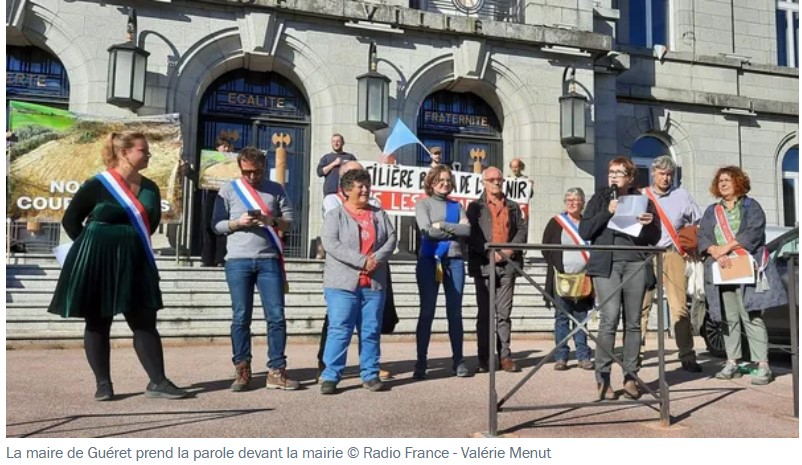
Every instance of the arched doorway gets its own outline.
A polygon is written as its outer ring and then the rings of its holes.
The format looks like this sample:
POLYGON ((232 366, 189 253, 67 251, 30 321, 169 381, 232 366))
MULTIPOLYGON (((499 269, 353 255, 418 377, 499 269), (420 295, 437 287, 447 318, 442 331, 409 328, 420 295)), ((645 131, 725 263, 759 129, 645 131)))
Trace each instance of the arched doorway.
MULTIPOLYGON (((453 168, 462 171, 472 171, 475 158, 471 158, 471 154, 480 155, 483 167, 494 166, 502 168, 501 128, 497 117, 488 104, 473 93, 459 93, 442 90, 429 95, 422 104, 418 116, 418 137, 427 147, 438 146, 443 148, 444 162, 451 164, 453 168)), ((431 161, 427 153, 420 146, 416 151, 414 163, 419 166, 428 165, 431 161)))
MULTIPOLYGON (((20 129, 16 129, 12 133, 12 116, 11 101, 25 102, 44 105, 48 107, 66 110, 69 104, 70 86, 66 69, 58 58, 45 50, 32 46, 20 46, 8 45, 6 49, 6 142, 7 164, 12 162, 14 155, 14 150, 10 148, 17 142, 38 134, 36 130, 25 125, 20 129)), ((10 235, 12 252, 49 253, 60 243, 60 222, 28 221, 18 217, 12 219, 10 235)))
MULTIPOLYGON (((279 74, 257 72, 242 69, 227 73, 215 80, 202 97, 199 112, 198 149, 213 149, 217 138, 223 138, 230 141, 235 152, 247 146, 254 146, 267 152, 269 177, 275 175, 275 153, 277 146, 272 140, 280 138, 287 152, 286 190, 294 208, 296 227, 285 236, 285 251, 288 257, 301 257, 306 255, 308 202, 309 164, 308 145, 310 114, 306 99, 296 86, 279 74)), ((203 205, 198 205, 193 220, 193 253, 198 253, 200 246, 200 221, 203 205)))

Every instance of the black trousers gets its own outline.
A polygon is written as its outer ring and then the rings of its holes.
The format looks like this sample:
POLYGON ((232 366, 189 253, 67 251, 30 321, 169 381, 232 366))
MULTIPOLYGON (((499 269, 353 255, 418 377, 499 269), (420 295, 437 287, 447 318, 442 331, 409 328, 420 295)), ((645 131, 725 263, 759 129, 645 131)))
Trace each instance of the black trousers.
POLYGON ((202 209, 201 214, 201 260, 202 266, 214 266, 223 265, 226 252, 226 236, 216 234, 212 228, 212 220, 215 203, 219 193, 215 190, 207 190, 205 189, 201 191, 201 205, 202 209))

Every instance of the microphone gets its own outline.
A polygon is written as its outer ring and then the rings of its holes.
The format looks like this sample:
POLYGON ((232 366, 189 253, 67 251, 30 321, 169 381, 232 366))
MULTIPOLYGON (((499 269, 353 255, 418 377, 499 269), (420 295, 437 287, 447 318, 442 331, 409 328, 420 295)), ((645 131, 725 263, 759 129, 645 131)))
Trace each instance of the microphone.
POLYGON ((611 185, 612 192, 611 193, 611 200, 617 200, 618 198, 618 185, 616 184, 612 184, 614 185, 611 185))

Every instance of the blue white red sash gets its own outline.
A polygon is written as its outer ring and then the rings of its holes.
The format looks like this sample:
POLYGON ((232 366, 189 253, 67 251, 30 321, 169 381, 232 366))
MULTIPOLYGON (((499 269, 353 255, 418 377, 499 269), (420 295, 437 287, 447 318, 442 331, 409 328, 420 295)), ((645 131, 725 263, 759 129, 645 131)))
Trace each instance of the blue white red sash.
POLYGON ((658 200, 651 187, 645 187, 644 192, 649 198, 655 206, 662 224, 668 233, 671 240, 680 255, 684 256, 686 252, 680 244, 679 237, 677 232, 658 200))
MULTIPOLYGON (((264 216, 273 216, 270 209, 259 194, 254 187, 243 178, 232 181, 232 186, 235 192, 248 210, 260 210, 264 216)), ((263 228, 268 232, 268 238, 272 244, 279 252, 279 260, 286 285, 286 276, 283 249, 283 244, 276 230, 272 226, 264 225, 263 228)))
MULTIPOLYGON (((718 226, 719 226, 723 236, 728 243, 736 239, 734 235, 723 207, 721 204, 715 205, 715 214, 718 226)), ((769 262, 769 253, 767 248, 764 244, 762 247, 762 252, 760 255, 760 263, 758 263, 758 272, 763 273, 769 262)), ((748 255, 747 251, 740 247, 734 250, 735 253, 739 255, 748 255)), ((746 198, 744 204, 750 199, 746 198)))
POLYGON ((97 177, 104 186, 120 204, 128 216, 133 226, 145 249, 147 258, 150 264, 156 269, 155 256, 151 246, 150 233, 151 229, 149 219, 147 212, 142 204, 133 193, 124 179, 117 171, 110 169, 109 170, 99 173, 97 177))
MULTIPOLYGON (((563 212, 564 213, 559 214, 554 217, 557 222, 575 243, 577 245, 587 245, 590 243, 582 239, 578 231, 578 227, 569 218, 567 214, 563 212)), ((586 263, 589 261, 589 256, 587 250, 581 250, 580 252, 586 263)))

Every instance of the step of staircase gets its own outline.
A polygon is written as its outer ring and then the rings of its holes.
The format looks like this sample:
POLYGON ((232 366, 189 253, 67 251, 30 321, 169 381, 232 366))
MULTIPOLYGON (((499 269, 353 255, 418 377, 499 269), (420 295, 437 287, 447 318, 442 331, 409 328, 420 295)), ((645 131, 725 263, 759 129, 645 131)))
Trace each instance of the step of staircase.
MULTIPOLYGON (((223 267, 200 267, 196 257, 176 264, 174 257, 157 257, 165 308, 159 312, 159 330, 163 337, 189 338, 228 337, 231 315, 230 300, 223 267)), ((7 258, 6 275, 6 336, 8 340, 42 340, 79 339, 83 337, 83 320, 61 318, 46 312, 61 270, 51 255, 19 254, 7 258)), ((320 333, 326 309, 322 291, 322 277, 324 262, 320 260, 287 260, 287 267, 290 289, 286 297, 287 330, 289 335, 314 335, 320 333)), ((396 328, 395 334, 414 334, 419 311, 419 293, 415 281, 415 261, 393 261, 391 265, 396 308, 400 320, 396 328)), ((512 329, 521 332, 553 331, 553 312, 545 307, 544 299, 537 289, 519 278, 514 303, 512 329)), ((467 332, 473 332, 477 310, 473 279, 467 276, 463 304, 464 326, 467 332)), ((441 291, 433 329, 434 333, 448 333, 444 309, 445 298, 441 291)), ((541 286, 545 279, 545 263, 540 259, 527 264, 526 270, 541 286)), ((264 336, 266 327, 258 307, 262 304, 259 295, 255 292, 254 334, 264 336)), ((121 323, 112 326, 112 336, 127 338, 131 333, 119 315, 121 323)))

